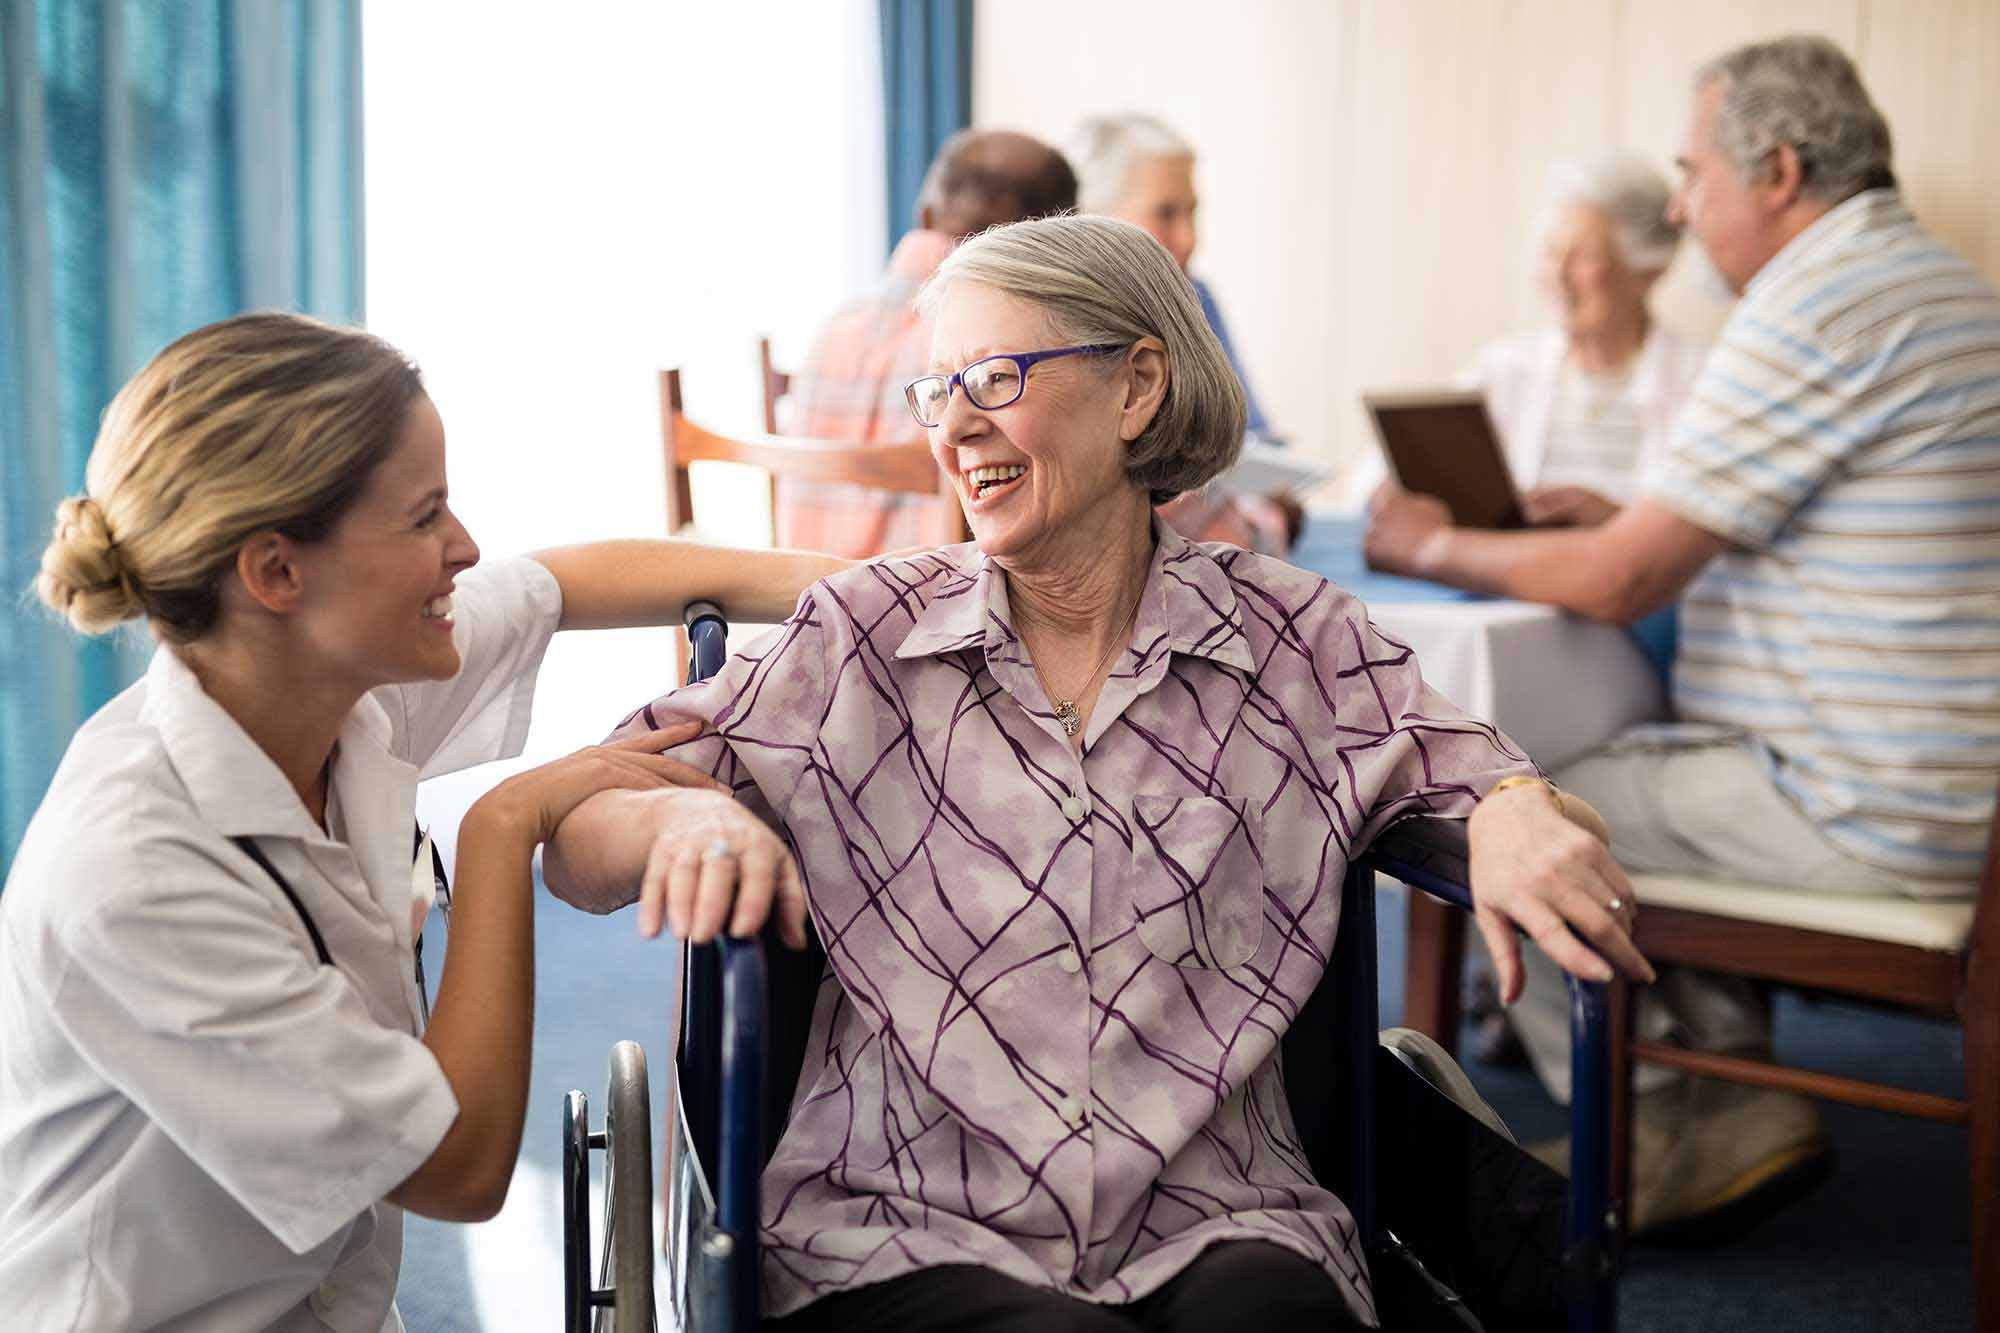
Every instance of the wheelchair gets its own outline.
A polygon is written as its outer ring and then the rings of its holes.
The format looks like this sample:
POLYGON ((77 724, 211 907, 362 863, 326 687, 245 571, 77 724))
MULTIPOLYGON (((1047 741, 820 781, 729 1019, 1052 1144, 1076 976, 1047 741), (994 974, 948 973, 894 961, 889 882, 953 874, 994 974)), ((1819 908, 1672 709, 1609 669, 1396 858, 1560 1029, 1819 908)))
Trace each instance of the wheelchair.
MULTIPOLYGON (((1609 1202, 1609 1043, 1607 987, 1570 978, 1572 1042, 1571 1175, 1566 1184, 1448 1097, 1439 1078, 1378 1042, 1375 881, 1378 872, 1469 911, 1463 821, 1413 819, 1389 829, 1345 874, 1341 926, 1325 977, 1282 1041, 1287 1099, 1314 1175, 1347 1204, 1366 1242, 1384 1329, 1567 1328, 1576 1333, 1612 1333, 1620 1219, 1609 1202), (1504 1292, 1487 1259, 1543 1241, 1545 1281, 1504 1292), (1492 1188, 1493 1177, 1542 1172, 1540 1211, 1492 1188), (1473 1218, 1450 1206, 1453 1188, 1476 1179, 1484 1183, 1473 1218)), ((670 1304, 685 1333, 753 1333, 760 1320, 759 1176, 782 1132, 801 1066, 824 957, 814 940, 803 954, 782 948, 773 936, 684 946, 676 1009, 679 1044, 669 1081, 666 1250, 670 1304)), ((584 1094, 572 1091, 565 1102, 563 1191, 567 1328, 573 1333, 650 1333, 655 1321, 649 1116, 643 1053, 626 1041, 614 1050, 606 1129, 591 1134, 584 1094), (607 1153, 603 1253, 597 1286, 589 1282, 589 1152, 607 1153)), ((719 607, 700 602, 687 609, 694 681, 721 669, 726 625, 719 607)))

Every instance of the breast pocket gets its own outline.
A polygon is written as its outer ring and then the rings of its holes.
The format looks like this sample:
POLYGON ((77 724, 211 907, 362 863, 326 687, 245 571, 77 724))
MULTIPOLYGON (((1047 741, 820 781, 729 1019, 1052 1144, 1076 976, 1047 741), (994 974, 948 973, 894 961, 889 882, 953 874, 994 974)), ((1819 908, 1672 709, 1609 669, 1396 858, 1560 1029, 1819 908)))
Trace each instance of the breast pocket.
POLYGON ((1135 834, 1132 857, 1132 886, 1137 933, 1154 956, 1181 967, 1228 968, 1244 964, 1254 956, 1262 939, 1264 874, 1258 814, 1239 798, 1135 796, 1135 834))

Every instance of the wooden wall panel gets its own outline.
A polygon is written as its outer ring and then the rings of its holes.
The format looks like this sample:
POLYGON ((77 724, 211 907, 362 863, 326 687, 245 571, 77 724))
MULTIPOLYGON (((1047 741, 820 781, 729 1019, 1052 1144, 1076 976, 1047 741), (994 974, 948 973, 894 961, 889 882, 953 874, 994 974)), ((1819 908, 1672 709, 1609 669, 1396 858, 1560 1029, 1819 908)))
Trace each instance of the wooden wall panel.
POLYGON ((975 120, 982 125, 1014 127, 1060 143, 1084 115, 1133 110, 1157 114, 1197 146, 1201 237, 1192 267, 1211 281, 1264 406, 1278 428, 1312 448, 1332 439, 1327 381, 1340 379, 1346 337, 1336 298, 1352 175, 1341 133, 1353 87, 1345 66, 1351 17, 1344 5, 1254 3, 1221 18, 1211 0, 1008 0, 976 7, 975 120))
MULTIPOLYGON (((1206 0, 982 0, 977 15, 976 119, 1059 137, 1086 112, 1150 109, 1176 125, 1200 148, 1204 239, 1194 267, 1213 281, 1271 416, 1302 448, 1336 460, 1371 447, 1355 396, 1366 386, 1438 382, 1488 340, 1545 318, 1530 278, 1548 166, 1555 157, 1623 145, 1669 171, 1684 125, 1694 68, 1741 41, 1807 30, 1827 35, 1857 57, 1896 134, 1898 167, 1917 212, 1992 277, 2000 278, 2000 0, 1247 0, 1221 7, 1206 0)), ((1710 332, 1728 304, 1693 263, 1680 263, 1655 303, 1673 325, 1710 332)))
POLYGON ((1870 0, 1859 59, 1864 79, 1891 127, 1897 169, 1913 211, 1989 277, 2000 282, 2000 151, 1994 139, 2000 132, 2000 0, 1870 0))
POLYGON ((1602 151, 1614 138, 1614 72, 1602 56, 1611 48, 1616 9, 1599 3, 1532 3, 1360 0, 1356 36, 1350 232, 1341 299, 1349 326, 1351 381, 1337 387, 1344 435, 1365 440, 1356 394, 1363 389, 1444 382, 1495 334, 1545 319, 1533 286, 1534 248, 1544 211, 1549 167, 1559 156, 1602 151))

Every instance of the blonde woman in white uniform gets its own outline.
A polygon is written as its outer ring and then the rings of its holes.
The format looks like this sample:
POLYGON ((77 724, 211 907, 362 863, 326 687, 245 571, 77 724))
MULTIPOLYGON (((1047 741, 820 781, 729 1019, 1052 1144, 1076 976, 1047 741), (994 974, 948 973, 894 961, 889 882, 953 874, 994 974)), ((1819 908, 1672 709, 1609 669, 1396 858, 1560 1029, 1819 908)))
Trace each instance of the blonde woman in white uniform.
POLYGON ((532 1004, 531 855, 570 808, 598 791, 707 781, 655 752, 678 737, 663 731, 630 746, 594 747, 504 781, 470 810, 461 829, 448 953, 427 1027, 413 973, 413 799, 418 778, 519 752, 542 652, 555 629, 672 622, 690 597, 715 597, 750 619, 782 619, 803 587, 845 561, 647 541, 584 546, 480 565, 478 548, 448 507, 443 426, 412 365, 378 338, 292 316, 253 314, 188 334, 138 374, 107 410, 82 496, 64 502, 37 587, 41 597, 88 633, 143 615, 161 644, 146 675, 81 727, 25 836, 0 906, 0 1321, 17 1328, 394 1329, 403 1210, 460 1221, 490 1217, 503 1200, 519 1147, 529 1072, 532 1004))

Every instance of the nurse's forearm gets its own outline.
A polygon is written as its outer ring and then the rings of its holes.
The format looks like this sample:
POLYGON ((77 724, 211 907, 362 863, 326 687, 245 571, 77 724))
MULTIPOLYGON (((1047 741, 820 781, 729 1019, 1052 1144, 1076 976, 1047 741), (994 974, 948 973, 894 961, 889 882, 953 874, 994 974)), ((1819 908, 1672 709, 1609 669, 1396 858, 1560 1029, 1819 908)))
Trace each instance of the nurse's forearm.
POLYGON ((475 805, 461 827, 448 953, 424 1042, 437 1059, 459 1103, 459 1117, 431 1156, 389 1196, 391 1201, 421 1215, 455 1221, 480 1221, 495 1215, 503 1203, 520 1149, 532 1056, 533 968, 532 839, 521 822, 491 817, 475 805))
POLYGON ((849 567, 853 562, 833 556, 801 551, 735 549, 679 539, 609 541, 536 552, 532 556, 555 576, 563 591, 562 629, 598 629, 679 623, 686 603, 693 600, 717 601, 732 620, 753 623, 777 623, 790 615, 802 591, 816 581, 849 567))

